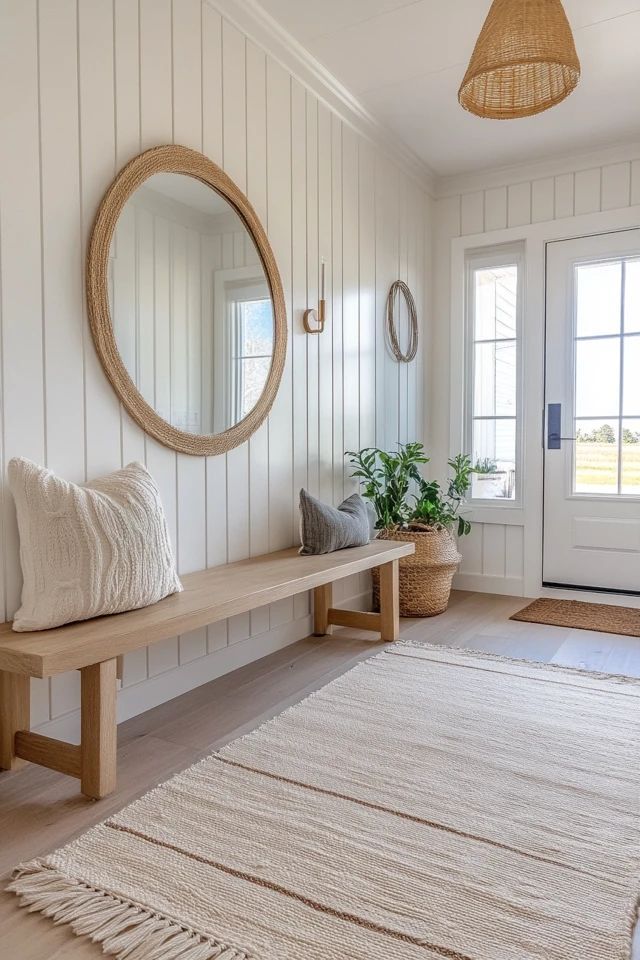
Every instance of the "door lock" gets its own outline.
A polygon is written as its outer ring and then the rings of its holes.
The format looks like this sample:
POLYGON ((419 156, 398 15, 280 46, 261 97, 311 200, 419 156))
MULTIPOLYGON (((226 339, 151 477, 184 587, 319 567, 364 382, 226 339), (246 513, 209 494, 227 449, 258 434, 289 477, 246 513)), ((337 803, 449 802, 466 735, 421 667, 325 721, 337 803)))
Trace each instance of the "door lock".
POLYGON ((562 415, 562 405, 559 403, 549 403, 547 406, 547 449, 552 450, 561 449, 561 444, 563 440, 570 441, 575 441, 576 437, 565 437, 561 436, 562 415))

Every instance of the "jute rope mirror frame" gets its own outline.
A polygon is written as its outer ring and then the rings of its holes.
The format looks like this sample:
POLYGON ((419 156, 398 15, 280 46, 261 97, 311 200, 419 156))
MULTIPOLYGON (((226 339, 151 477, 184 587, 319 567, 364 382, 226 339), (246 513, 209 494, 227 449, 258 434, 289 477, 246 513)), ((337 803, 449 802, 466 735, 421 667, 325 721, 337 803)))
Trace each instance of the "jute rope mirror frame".
POLYGON ((90 325, 97 352, 109 381, 128 412, 144 431, 166 446, 183 453, 199 456, 222 454, 245 442, 264 421, 274 401, 282 376, 286 356, 287 338, 286 309, 281 279, 272 249, 260 220, 245 195, 222 169, 202 154, 185 146, 165 145, 147 150, 130 161, 118 174, 103 197, 94 222, 88 249, 86 268, 87 305, 90 325), (178 429, 163 419, 143 398, 122 361, 115 338, 108 297, 108 268, 111 242, 118 218, 127 200, 148 178, 159 173, 178 173, 196 178, 225 198, 238 214, 253 239, 264 269, 272 298, 274 329, 274 347, 271 365, 264 389, 256 405, 243 420, 219 434, 195 435, 178 429))
POLYGON ((409 287, 404 281, 398 280, 391 285, 387 299, 386 310, 386 324, 389 346, 395 358, 398 362, 410 363, 417 355, 419 335, 416 304, 409 287), (395 320, 395 308, 396 300, 401 294, 404 298, 407 306, 410 329, 409 344, 406 353, 402 351, 399 341, 397 328, 395 320))

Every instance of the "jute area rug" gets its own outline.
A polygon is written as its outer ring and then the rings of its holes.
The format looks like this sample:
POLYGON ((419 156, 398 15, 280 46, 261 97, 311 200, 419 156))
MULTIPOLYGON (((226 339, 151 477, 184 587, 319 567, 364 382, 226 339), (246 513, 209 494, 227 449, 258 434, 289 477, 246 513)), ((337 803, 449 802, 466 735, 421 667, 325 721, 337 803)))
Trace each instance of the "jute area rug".
POLYGON ((582 601, 539 598, 511 616, 512 620, 546 624, 636 637, 640 637, 640 609, 605 604, 591 603, 582 601))
POLYGON ((18 868, 11 887, 27 906, 92 938, 119 960, 472 960, 620 960, 628 959, 640 887, 640 684, 636 681, 441 649, 402 644, 368 660, 267 724, 179 775, 59 851, 18 868))

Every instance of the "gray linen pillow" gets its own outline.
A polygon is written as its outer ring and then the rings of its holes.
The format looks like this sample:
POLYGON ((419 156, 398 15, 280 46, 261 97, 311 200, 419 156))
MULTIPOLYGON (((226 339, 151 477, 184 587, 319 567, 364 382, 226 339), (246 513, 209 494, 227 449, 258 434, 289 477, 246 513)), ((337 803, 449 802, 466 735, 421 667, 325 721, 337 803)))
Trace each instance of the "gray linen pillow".
POLYGON ((353 494, 335 508, 315 498, 302 488, 300 494, 300 533, 302 545, 299 552, 303 555, 319 555, 350 547, 364 545, 369 542, 371 525, 370 518, 366 503, 359 494, 353 494))

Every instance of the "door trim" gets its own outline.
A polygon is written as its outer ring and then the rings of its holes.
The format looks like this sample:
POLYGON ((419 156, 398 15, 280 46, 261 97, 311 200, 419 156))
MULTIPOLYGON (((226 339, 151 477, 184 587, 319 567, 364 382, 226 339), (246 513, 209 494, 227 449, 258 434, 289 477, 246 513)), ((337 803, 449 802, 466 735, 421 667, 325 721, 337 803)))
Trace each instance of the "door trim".
MULTIPOLYGON (((542 543, 544 364, 544 326, 546 322, 546 248, 549 243, 632 229, 640 226, 640 203, 628 207, 463 236, 450 239, 450 314, 441 319, 450 347, 449 396, 449 424, 447 436, 434 427, 434 469, 445 470, 447 457, 462 449, 463 399, 460 387, 464 373, 464 265, 467 251, 520 241, 525 242, 525 296, 523 322, 523 350, 527 359, 523 375, 523 441, 525 472, 523 487, 523 508, 521 519, 514 516, 507 521, 499 507, 483 507, 469 512, 469 519, 478 523, 520 526, 523 531, 522 567, 516 579, 487 578, 487 589, 532 597, 539 596, 543 589, 542 576, 542 543)), ((438 388, 438 374, 436 370, 432 383, 438 388)), ((474 579, 481 580, 482 574, 474 574, 474 579)))
MULTIPOLYGON (((618 237, 624 234, 636 234, 640 228, 640 217, 632 224, 611 229, 602 229, 583 234, 547 240, 544 245, 544 311, 542 355, 543 365, 542 445, 541 552, 540 563, 541 587, 572 591, 583 591, 614 596, 640 596, 640 591, 560 582, 546 579, 544 575, 545 541, 546 533, 546 473, 548 452, 547 435, 548 426, 547 422, 549 405, 547 398, 548 375, 547 338, 549 330, 549 300, 548 279, 549 255, 551 247, 555 245, 599 238, 618 237)), ((619 498, 610 494, 584 495, 587 500, 620 502, 619 498)), ((575 495, 570 491, 565 491, 565 499, 583 499, 583 495, 575 495)), ((640 499, 636 494, 625 498, 624 503, 640 499)), ((571 357, 571 376, 574 376, 575 357, 571 357)), ((559 431, 563 432, 562 417, 559 431)))

